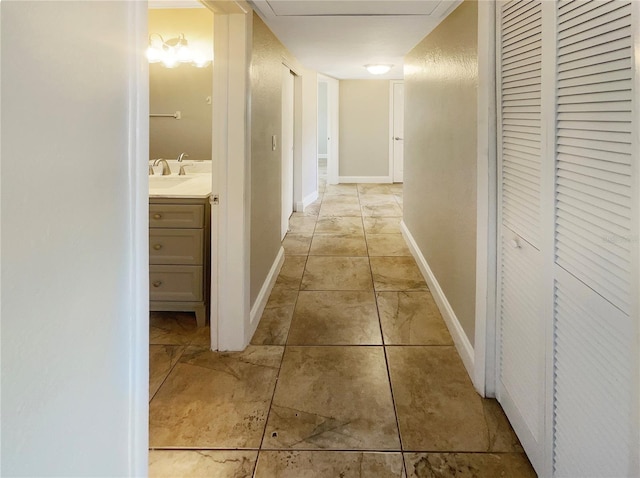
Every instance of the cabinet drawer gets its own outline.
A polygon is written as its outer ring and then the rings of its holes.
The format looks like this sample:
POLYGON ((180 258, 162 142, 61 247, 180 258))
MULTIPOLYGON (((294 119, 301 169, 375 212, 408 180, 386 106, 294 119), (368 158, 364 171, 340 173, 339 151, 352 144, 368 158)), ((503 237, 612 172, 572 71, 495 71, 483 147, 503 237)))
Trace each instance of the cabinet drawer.
POLYGON ((202 265, 203 261, 203 229, 175 229, 153 228, 149 230, 149 260, 150 264, 202 265))
POLYGON ((204 205, 181 205, 153 204, 149 204, 149 227, 158 228, 202 228, 204 223, 204 205))
POLYGON ((150 300, 167 301, 199 301, 203 300, 203 266, 153 265, 150 265, 150 279, 149 290, 150 300))

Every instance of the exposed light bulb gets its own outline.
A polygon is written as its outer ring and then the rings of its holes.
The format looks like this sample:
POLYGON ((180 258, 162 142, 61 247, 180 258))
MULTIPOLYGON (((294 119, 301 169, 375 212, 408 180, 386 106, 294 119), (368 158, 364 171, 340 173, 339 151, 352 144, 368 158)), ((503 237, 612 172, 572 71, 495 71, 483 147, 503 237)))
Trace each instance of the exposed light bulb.
POLYGON ((374 65, 365 65, 365 67, 369 73, 376 75, 380 75, 389 72, 393 65, 376 64, 374 65))
POLYGON ((161 51, 154 47, 150 46, 149 46, 146 51, 146 55, 149 62, 150 63, 157 63, 161 61, 162 60, 162 56, 161 51))
POLYGON ((176 55, 177 61, 183 63, 187 63, 192 61, 192 57, 191 52, 188 46, 185 44, 186 45, 181 45, 175 48, 177 49, 176 55))

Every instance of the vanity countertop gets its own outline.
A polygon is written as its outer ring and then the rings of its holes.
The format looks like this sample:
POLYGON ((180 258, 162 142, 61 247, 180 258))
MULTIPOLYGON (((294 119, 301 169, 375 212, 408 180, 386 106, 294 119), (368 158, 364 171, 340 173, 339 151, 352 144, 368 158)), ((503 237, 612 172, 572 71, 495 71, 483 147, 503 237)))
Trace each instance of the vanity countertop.
POLYGON ((211 195, 212 187, 212 179, 210 173, 195 173, 182 176, 173 174, 168 176, 161 176, 157 175, 149 176, 149 198, 205 198, 211 195))

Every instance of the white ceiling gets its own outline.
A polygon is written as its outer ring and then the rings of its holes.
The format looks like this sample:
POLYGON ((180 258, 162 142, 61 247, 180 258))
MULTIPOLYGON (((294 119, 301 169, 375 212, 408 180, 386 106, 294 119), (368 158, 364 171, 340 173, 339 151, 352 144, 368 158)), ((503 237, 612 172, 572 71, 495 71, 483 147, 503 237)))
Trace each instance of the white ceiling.
POLYGON ((289 50, 305 66, 337 79, 403 79, 403 57, 446 17, 462 0, 249 0, 259 15, 289 50), (365 70, 364 65, 378 63, 395 65, 388 74, 373 76, 365 70))

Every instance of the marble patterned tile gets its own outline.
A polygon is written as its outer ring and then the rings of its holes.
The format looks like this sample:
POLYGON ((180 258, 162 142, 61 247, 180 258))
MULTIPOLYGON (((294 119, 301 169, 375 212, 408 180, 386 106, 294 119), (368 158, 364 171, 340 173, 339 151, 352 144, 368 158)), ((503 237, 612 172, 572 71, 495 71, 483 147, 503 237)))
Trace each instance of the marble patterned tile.
POLYGON ((333 202, 325 200, 321 206, 319 216, 322 217, 340 217, 342 216, 361 217, 362 214, 359 202, 333 202))
POLYGON ((294 218, 306 217, 317 218, 320 210, 321 204, 321 195, 318 200, 313 203, 309 205, 301 212, 294 212, 291 217, 294 218))
POLYGON ((363 235, 331 234, 315 234, 312 241, 309 256, 338 256, 367 257, 367 244, 363 235))
POLYGON ((310 449, 399 451, 400 444, 383 351, 382 347, 300 347, 288 346, 285 353, 264 437, 263 448, 276 449, 310 449))
POLYGON ((312 235, 292 234, 288 233, 282 242, 282 244, 285 250, 285 255, 289 256, 292 255, 307 255, 308 253, 312 238, 312 235))
POLYGON ((149 345, 149 400, 153 397, 164 381, 185 350, 185 346, 171 345, 149 345))
POLYGON ((482 398, 485 419, 487 423, 489 435, 489 452, 508 452, 523 453, 524 451, 500 404, 494 399, 486 399, 482 398))
POLYGON ((198 347, 188 347, 151 402, 149 413, 149 439, 151 448, 178 447, 207 448, 257 448, 260 444, 284 348, 277 346, 255 346, 249 345, 243 352, 221 353, 198 347))
POLYGON ((289 220, 289 233, 296 234, 301 234, 306 235, 313 234, 315 227, 317 219, 316 215, 306 215, 292 215, 289 220))
POLYGON ((302 255, 300 256, 286 256, 280 272, 276 280, 276 286, 294 290, 298 290, 299 288, 307 258, 308 257, 302 255))
POLYGON ((195 314, 184 312, 150 312, 150 344, 161 345, 190 345, 203 331, 198 329, 196 321, 195 314))
POLYGON ((536 478, 536 475, 525 454, 517 453, 493 454, 485 453, 406 453, 404 456, 407 472, 409 478, 496 478, 500 477, 509 478, 536 478))
POLYGON ((404 450, 413 451, 485 452, 489 450, 489 435, 481 398, 476 392, 454 347, 439 347, 427 346, 403 347, 391 346, 386 349, 393 392, 404 450))
POLYGON ((371 257, 370 262, 376 291, 424 291, 429 289, 415 261, 412 257, 371 257))
POLYGON ((400 224, 402 217, 363 217, 365 232, 368 234, 397 234, 401 233, 400 224))
POLYGON ((369 290, 373 289, 369 259, 365 257, 339 257, 309 256, 305 269, 301 285, 301 290, 369 290))
POLYGON ((315 233, 318 234, 339 234, 364 235, 363 228, 363 222, 361 217, 320 217, 317 221, 315 233))
POLYGON ((257 458, 258 451, 197 450, 150 450, 149 455, 149 478, 176 478, 180 477, 199 478, 251 478, 257 458))
POLYGON ((393 195, 386 193, 388 194, 360 194, 359 196, 360 204, 363 206, 372 206, 397 205, 396 199, 393 195))
POLYGON ((358 187, 354 184, 341 184, 331 185, 327 184, 325 187, 325 195, 330 196, 358 196, 358 187))
POLYGON ((375 299, 372 291, 301 291, 298 298, 287 343, 289 345, 381 345, 382 342, 375 299))
POLYGON ((401 453, 344 452, 324 451, 261 451, 259 455, 255 478, 379 478, 405 478, 403 460, 401 453))
POLYGON ((370 256, 412 256, 402 234, 367 234, 366 238, 368 250, 370 256))
POLYGON ((396 202, 392 204, 372 205, 362 205, 362 215, 369 217, 402 217, 402 210, 396 202))
POLYGON ((284 345, 286 342, 293 315, 294 305, 285 305, 287 306, 265 308, 261 317, 257 328, 251 340, 251 344, 256 345, 284 345))
POLYGON ((362 183, 357 185, 358 191, 360 195, 371 194, 390 194, 392 190, 393 184, 384 184, 366 183, 362 183))
POLYGON ((286 288, 279 285, 275 285, 272 290, 266 305, 266 308, 273 308, 287 306, 294 306, 297 300, 298 292, 299 291, 295 290, 286 288))
POLYGON ((425 291, 421 292, 378 292, 376 296, 384 340, 386 345, 453 345, 453 341, 451 336, 437 306, 430 292, 425 291))

